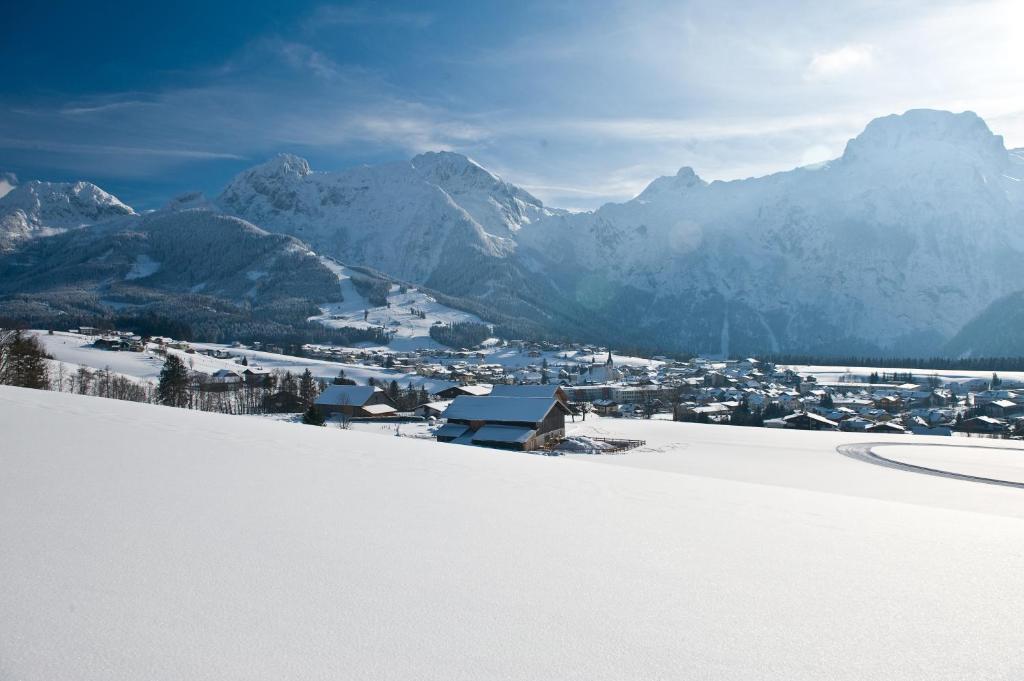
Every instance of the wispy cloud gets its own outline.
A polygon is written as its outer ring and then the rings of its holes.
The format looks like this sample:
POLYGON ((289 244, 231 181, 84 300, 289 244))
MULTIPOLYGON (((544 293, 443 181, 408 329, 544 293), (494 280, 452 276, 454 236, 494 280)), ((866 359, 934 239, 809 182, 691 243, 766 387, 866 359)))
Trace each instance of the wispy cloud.
POLYGON ((871 45, 857 44, 853 45, 846 45, 827 52, 815 54, 808 65, 805 75, 810 80, 832 78, 870 67, 874 62, 875 47, 871 45))
POLYGON ((199 160, 231 159, 236 160, 246 160, 246 157, 236 154, 193 149, 140 147, 70 143, 56 141, 13 138, 0 138, 0 148, 36 150, 64 154, 82 154, 116 156, 130 155, 199 160))

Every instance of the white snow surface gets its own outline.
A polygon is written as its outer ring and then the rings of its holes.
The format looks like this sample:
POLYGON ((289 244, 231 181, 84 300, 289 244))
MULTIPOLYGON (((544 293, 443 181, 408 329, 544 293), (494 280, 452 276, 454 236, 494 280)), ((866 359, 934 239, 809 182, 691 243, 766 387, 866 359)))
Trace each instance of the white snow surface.
POLYGON ((444 348, 429 336, 431 326, 439 322, 443 324, 463 322, 484 323, 478 316, 443 305, 433 297, 415 287, 407 287, 404 293, 398 284, 393 284, 387 296, 388 306, 373 306, 361 295, 352 282, 353 271, 329 257, 322 257, 320 261, 337 275, 343 298, 342 302, 321 305, 321 314, 309 319, 331 327, 350 327, 359 328, 384 327, 393 334, 388 346, 391 350, 404 351, 425 348, 444 348), (424 312, 424 318, 419 317, 411 311, 424 312))
POLYGON ((59 183, 32 181, 11 188, 0 196, 0 246, 20 240, 41 236, 45 236, 121 217, 135 215, 135 210, 90 182, 59 183))
POLYGON ((425 281, 446 257, 472 247, 492 256, 504 256, 515 250, 514 234, 522 227, 550 212, 526 191, 502 180, 463 155, 449 152, 429 152, 407 161, 374 166, 363 166, 332 173, 312 171, 306 160, 286 153, 237 175, 216 201, 225 210, 269 229, 294 235, 326 253, 354 264, 369 265, 406 281, 425 281))
MULTIPOLYGON (((28 681, 60 679, 624 679, 1017 679, 1020 672, 1024 507, 1020 491, 891 470, 839 456, 833 445, 857 436, 643 422, 653 444, 647 453, 613 457, 543 457, 0 386, 0 575, 0 678, 28 681)), ((588 419, 587 429, 612 428, 612 421, 588 419)))
POLYGON ((873 448, 873 452, 886 459, 931 469, 972 476, 1020 483, 1024 484, 1024 449, 1002 449, 998 441, 991 440, 986 445, 973 448, 967 453, 958 448, 939 446, 886 445, 873 448))
MULTIPOLYGON (((451 382, 431 379, 393 369, 309 358, 303 358, 243 348, 234 348, 228 345, 207 343, 190 343, 196 350, 216 350, 227 351, 238 357, 246 357, 250 367, 260 367, 271 370, 289 371, 297 375, 309 368, 314 377, 330 380, 338 375, 339 370, 344 370, 347 377, 364 384, 371 378, 381 381, 397 380, 403 389, 411 382, 415 387, 424 386, 431 392, 455 385, 451 382)), ((44 331, 33 331, 56 361, 68 364, 102 369, 108 368, 117 373, 152 381, 159 377, 165 358, 150 349, 144 352, 113 352, 96 348, 91 344, 96 338, 63 332, 55 332, 51 335, 44 331)), ((169 349, 168 353, 178 355, 190 369, 210 374, 221 369, 241 370, 245 369, 232 359, 219 359, 198 353, 190 353, 169 349)))

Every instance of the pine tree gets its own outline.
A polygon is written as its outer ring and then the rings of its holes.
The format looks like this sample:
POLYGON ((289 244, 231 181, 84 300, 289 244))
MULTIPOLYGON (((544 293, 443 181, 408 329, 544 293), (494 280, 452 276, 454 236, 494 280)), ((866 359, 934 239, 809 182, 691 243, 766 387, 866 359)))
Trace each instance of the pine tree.
POLYGON ((0 383, 21 387, 39 389, 49 389, 49 373, 46 361, 49 357, 36 337, 23 335, 19 330, 0 338, 0 383))
POLYGON ((400 396, 400 391, 399 386, 396 380, 392 380, 387 388, 387 393, 389 398, 397 404, 399 400, 400 396))
POLYGON ((181 359, 174 353, 168 355, 160 374, 157 392, 158 399, 160 403, 168 406, 181 407, 187 406, 189 377, 188 371, 181 359))
POLYGON ((307 368, 300 377, 298 387, 298 396, 304 405, 312 405, 318 394, 318 386, 309 369, 307 368))
POLYGON ((302 423, 308 425, 323 426, 325 423, 325 418, 318 408, 312 405, 310 405, 304 414, 302 419, 302 423))

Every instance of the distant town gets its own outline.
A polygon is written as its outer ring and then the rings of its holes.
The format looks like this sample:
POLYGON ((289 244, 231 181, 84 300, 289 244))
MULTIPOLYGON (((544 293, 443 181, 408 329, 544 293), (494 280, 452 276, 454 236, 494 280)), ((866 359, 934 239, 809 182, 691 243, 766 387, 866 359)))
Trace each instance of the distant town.
POLYGON ((398 351, 385 347, 347 348, 310 344, 295 346, 190 343, 166 337, 143 337, 127 331, 83 327, 63 332, 5 332, 6 343, 34 344, 44 360, 36 387, 236 414, 267 414, 311 424, 351 428, 375 424, 396 435, 495 448, 551 452, 624 452, 643 443, 637 439, 573 436, 565 423, 594 419, 653 419, 738 426, 898 435, 976 436, 1017 439, 1024 437, 1024 381, 997 375, 951 377, 935 371, 830 368, 816 376, 815 367, 781 366, 754 358, 735 359, 693 358, 684 362, 661 356, 646 358, 622 356, 603 346, 490 339, 472 351, 435 347, 398 351), (108 369, 107 353, 130 353, 146 358, 156 380, 145 380, 142 371, 108 369), (69 363, 59 357, 64 346, 93 353, 69 363), (301 371, 289 361, 317 362, 301 371))

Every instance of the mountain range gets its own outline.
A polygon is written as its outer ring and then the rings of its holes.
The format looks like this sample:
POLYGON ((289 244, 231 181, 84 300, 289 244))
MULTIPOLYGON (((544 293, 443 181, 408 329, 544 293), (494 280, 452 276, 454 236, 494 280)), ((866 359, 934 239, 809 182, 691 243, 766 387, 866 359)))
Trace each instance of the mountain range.
POLYGON ((9 301, 56 290, 90 290, 101 307, 110 302, 109 292, 125 288, 159 290, 164 295, 209 295, 235 305, 262 305, 297 299, 303 308, 329 301, 338 289, 321 256, 377 271, 380 277, 425 286, 443 300, 498 324, 508 334, 587 340, 662 352, 747 353, 1019 355, 1024 349, 1024 152, 1011 150, 973 113, 914 110, 872 121, 834 161, 759 178, 705 182, 690 167, 654 181, 634 199, 579 214, 553 208, 462 155, 446 152, 422 154, 408 161, 332 172, 314 172, 305 160, 287 153, 241 173, 212 200, 197 194, 176 198, 165 209, 142 215, 92 184, 28 182, 0 198, 0 314, 31 321, 23 305, 13 311, 9 301))

